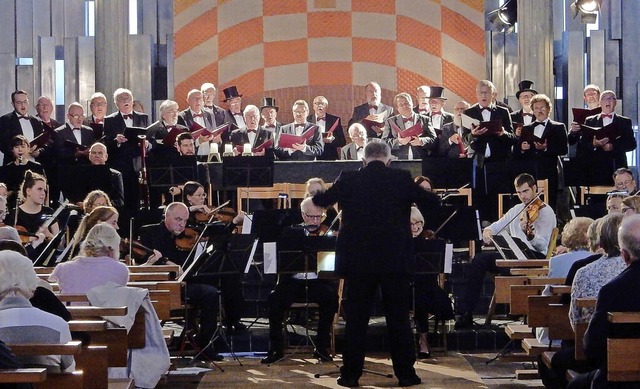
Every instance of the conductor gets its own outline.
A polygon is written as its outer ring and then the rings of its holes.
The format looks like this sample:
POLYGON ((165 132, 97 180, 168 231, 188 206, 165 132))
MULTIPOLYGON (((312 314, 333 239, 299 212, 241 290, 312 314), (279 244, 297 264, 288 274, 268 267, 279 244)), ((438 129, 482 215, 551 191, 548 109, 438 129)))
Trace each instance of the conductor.
POLYGON ((421 190, 413 181, 409 172, 389 168, 391 153, 389 146, 381 140, 373 139, 365 148, 364 167, 357 171, 343 171, 328 191, 313 196, 313 203, 321 207, 327 207, 338 202, 342 210, 342 219, 336 246, 336 273, 345 278, 347 286, 345 308, 346 317, 344 362, 337 383, 342 386, 357 387, 364 363, 367 330, 374 293, 380 285, 388 332, 394 372, 401 386, 419 385, 421 381, 413 366, 415 362, 415 347, 409 320, 409 314, 411 297, 410 284, 413 270, 412 239, 410 231, 410 210, 412 203, 420 201, 438 201, 434 194, 421 190))

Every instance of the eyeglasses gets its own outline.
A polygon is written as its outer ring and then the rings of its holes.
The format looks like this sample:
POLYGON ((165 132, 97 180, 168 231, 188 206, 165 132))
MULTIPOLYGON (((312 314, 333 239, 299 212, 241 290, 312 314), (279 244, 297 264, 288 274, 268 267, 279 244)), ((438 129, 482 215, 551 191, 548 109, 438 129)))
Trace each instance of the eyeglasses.
POLYGON ((75 119, 73 120, 78 120, 82 118, 85 118, 85 115, 83 114, 77 115, 73 115, 69 114, 69 117, 75 119))
POLYGON ((631 179, 627 179, 629 180, 622 181, 615 183, 615 186, 618 188, 623 188, 630 184, 632 181, 631 179))
POLYGON ((416 226, 420 226, 424 223, 422 221, 418 221, 416 222, 410 222, 411 227, 416 226))
POLYGON ((321 219, 326 216, 326 214, 314 215, 307 214, 306 212, 301 212, 303 213, 301 214, 307 218, 312 219, 321 219))

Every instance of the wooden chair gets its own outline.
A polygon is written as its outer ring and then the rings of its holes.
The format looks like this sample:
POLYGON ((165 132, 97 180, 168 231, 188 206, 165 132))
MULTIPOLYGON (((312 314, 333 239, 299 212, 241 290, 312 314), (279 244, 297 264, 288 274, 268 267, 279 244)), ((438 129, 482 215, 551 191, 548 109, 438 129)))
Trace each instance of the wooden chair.
MULTIPOLYGON (((540 199, 546 202, 548 199, 548 189, 549 187, 548 182, 548 178, 543 180, 537 180, 537 187, 539 192, 542 192, 540 199)), ((498 218, 502 218, 504 214, 504 202, 505 204, 504 198, 508 196, 512 196, 514 193, 498 193, 498 218)))
POLYGON ((277 209, 290 208, 291 204, 290 200, 288 199, 287 184, 283 183, 278 183, 270 187, 237 187, 237 196, 238 212, 247 210, 243 208, 243 200, 258 199, 268 199, 277 200, 277 209))
MULTIPOLYGON (((82 346, 80 341, 72 341, 65 344, 7 344, 14 354, 18 356, 51 355, 71 355, 78 356, 82 351, 82 346)), ((77 370, 70 373, 48 374, 45 381, 34 383, 34 388, 39 389, 79 389, 83 388, 83 371, 77 370)))
POLYGON ((557 245, 557 241, 559 233, 559 231, 558 227, 554 227, 550 238, 548 248, 546 254, 546 259, 550 259, 552 257, 557 245))
MULTIPOLYGON (((607 380, 614 382, 627 382, 640 381, 640 339, 636 338, 630 339, 617 339, 607 338, 607 380)), ((608 315, 608 320, 612 325, 621 324, 636 324, 640 325, 640 312, 610 312, 608 315)))
POLYGON ((604 186, 580 186, 580 204, 585 206, 587 196, 592 194, 597 195, 605 195, 609 192, 616 189, 614 187, 604 186))

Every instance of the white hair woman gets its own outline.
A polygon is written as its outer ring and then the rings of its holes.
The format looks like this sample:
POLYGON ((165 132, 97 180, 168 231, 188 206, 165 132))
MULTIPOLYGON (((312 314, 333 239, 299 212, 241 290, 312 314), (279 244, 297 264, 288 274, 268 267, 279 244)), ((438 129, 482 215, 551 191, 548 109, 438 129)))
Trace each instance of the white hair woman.
MULTIPOLYGON (((62 344, 71 341, 71 336, 67 322, 60 317, 33 307, 29 300, 33 295, 38 283, 38 278, 33 268, 32 263, 28 258, 14 251, 0 251, 0 339, 9 344, 45 343, 62 344)), ((66 372, 73 371, 76 366, 72 355, 49 355, 47 356, 25 356, 19 358, 24 366, 36 366, 45 367, 52 372, 66 372)))
POLYGON ((120 244, 120 238, 116 231, 110 224, 100 223, 91 228, 81 246, 80 255, 69 262, 62 263, 56 266, 49 280, 59 283, 60 292, 64 294, 73 294, 86 293, 89 289, 112 282, 125 287, 129 278, 129 272, 126 265, 118 261, 120 244))

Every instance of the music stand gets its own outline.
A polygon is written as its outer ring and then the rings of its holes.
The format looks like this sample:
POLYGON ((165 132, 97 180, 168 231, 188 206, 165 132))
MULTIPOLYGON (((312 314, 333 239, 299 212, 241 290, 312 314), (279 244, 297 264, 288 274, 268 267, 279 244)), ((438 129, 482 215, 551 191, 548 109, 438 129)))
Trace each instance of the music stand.
POLYGON ((261 242, 273 242, 280 238, 282 231, 287 227, 298 224, 302 222, 302 217, 300 211, 297 209, 271 209, 267 210, 256 210, 253 212, 251 228, 251 233, 257 235, 261 242))
POLYGON ((440 230, 437 234, 437 236, 444 239, 469 241, 474 240, 480 240, 482 237, 479 221, 478 211, 474 207, 468 206, 449 207, 445 206, 440 208, 440 225, 440 230), (444 225, 441 224, 448 220, 444 225))
POLYGON ((443 239, 434 239, 430 240, 422 239, 414 246, 415 268, 415 275, 436 275, 444 273, 445 259, 445 251, 446 241, 443 239))
POLYGON ((422 159, 422 174, 428 177, 432 180, 434 187, 441 188, 458 188, 473 181, 473 158, 439 158, 427 157, 422 159))
POLYGON ((62 240, 65 235, 66 231, 63 227, 49 242, 44 248, 34 262, 33 267, 43 266, 50 267, 50 262, 62 240))
MULTIPOLYGON (((304 292, 305 290, 304 302, 305 316, 309 318, 309 284, 308 273, 318 273, 318 255, 322 252, 331 252, 335 251, 336 237, 320 236, 289 236, 278 239, 276 244, 277 248, 277 267, 278 275, 304 273, 304 292)), ((305 326, 305 337, 315 349, 316 345, 310 335, 308 326, 305 326)), ((296 354, 303 341, 301 341, 295 351, 289 357, 296 354)))
MULTIPOLYGON (((219 291, 221 288, 221 276, 230 275, 237 275, 243 273, 250 255, 251 250, 256 240, 256 236, 249 234, 226 234, 222 235, 218 235, 210 239, 211 245, 197 258, 193 262, 185 272, 190 274, 179 280, 185 279, 198 283, 210 283, 205 281, 217 280, 217 286, 219 291)), ((215 340, 221 338, 229 350, 233 358, 242 366, 242 364, 227 339, 226 332, 223 325, 223 319, 222 296, 220 292, 218 295, 218 308, 219 316, 218 325, 207 345, 200 350, 193 358, 193 361, 208 348, 213 346, 215 340)))
POLYGON ((238 187, 268 187, 273 186, 274 174, 274 163, 273 159, 267 156, 239 156, 235 157, 223 157, 222 175, 223 177, 223 186, 225 190, 234 190, 238 187))
POLYGON ((149 184, 151 188, 167 188, 178 185, 181 185, 188 181, 193 181, 198 179, 197 168, 194 160, 194 164, 184 165, 172 165, 160 167, 148 167, 149 175, 149 184))

